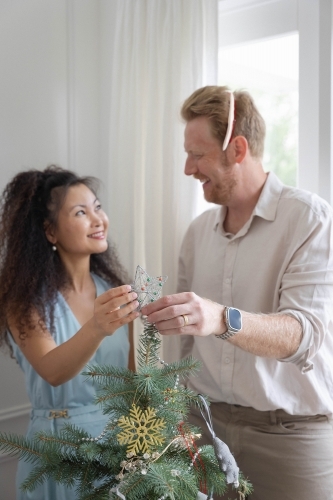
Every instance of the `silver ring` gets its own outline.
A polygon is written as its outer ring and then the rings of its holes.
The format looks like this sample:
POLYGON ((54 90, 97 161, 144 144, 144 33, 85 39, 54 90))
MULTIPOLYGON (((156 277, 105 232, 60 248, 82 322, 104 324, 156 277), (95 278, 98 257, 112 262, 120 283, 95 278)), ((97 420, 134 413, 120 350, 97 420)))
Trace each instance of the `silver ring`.
POLYGON ((186 314, 182 314, 184 315, 180 315, 182 316, 184 320, 184 325, 182 326, 187 326, 189 322, 188 316, 186 314))

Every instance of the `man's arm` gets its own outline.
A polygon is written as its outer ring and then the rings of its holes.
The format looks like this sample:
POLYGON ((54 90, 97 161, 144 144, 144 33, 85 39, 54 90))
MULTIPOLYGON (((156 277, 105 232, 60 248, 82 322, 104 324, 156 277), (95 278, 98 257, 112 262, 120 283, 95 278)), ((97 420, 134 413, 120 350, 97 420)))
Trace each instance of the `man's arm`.
MULTIPOLYGON (((154 323, 162 335, 188 335, 201 336, 216 335, 226 332, 226 326, 223 319, 224 306, 198 296, 190 291, 164 297, 153 303, 143 308, 142 312, 146 315, 149 322, 154 323), (184 326, 183 314, 188 316, 188 325, 184 326)), ((259 356, 281 359, 291 356, 298 350, 302 337, 302 328, 299 322, 293 317, 283 314, 269 314, 265 315, 242 312, 243 320, 243 329, 227 341, 246 351, 259 356)))
POLYGON ((302 328, 300 322, 291 316, 280 314, 261 315, 242 312, 243 322, 243 327, 241 331, 229 339, 230 342, 246 351, 259 356, 278 359, 287 358, 295 354, 299 347, 302 339, 302 328))

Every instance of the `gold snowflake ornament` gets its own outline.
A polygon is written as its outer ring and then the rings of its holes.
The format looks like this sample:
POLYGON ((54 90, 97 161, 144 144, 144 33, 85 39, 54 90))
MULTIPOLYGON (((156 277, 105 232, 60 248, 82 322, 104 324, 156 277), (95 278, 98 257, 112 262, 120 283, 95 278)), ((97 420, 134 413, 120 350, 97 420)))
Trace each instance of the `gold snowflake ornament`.
POLYGON ((128 444, 127 453, 133 453, 137 455, 140 453, 150 453, 152 446, 161 445, 165 439, 161 431, 165 426, 165 420, 156 418, 155 410, 148 407, 145 411, 133 404, 130 412, 130 416, 123 416, 119 418, 118 425, 122 430, 117 436, 118 441, 121 445, 128 444))

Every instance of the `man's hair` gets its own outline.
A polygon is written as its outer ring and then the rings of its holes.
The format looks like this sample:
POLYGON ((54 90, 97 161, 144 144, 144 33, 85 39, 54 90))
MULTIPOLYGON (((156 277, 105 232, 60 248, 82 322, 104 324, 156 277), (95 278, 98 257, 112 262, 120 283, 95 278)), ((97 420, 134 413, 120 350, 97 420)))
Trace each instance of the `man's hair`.
MULTIPOLYGON (((230 89, 226 86, 206 86, 195 91, 184 103, 181 109, 181 116, 187 123, 197 117, 204 116, 210 120, 212 134, 219 140, 222 146, 227 131, 230 100, 230 89)), ((235 106, 235 122, 232 137, 243 136, 247 139, 251 155, 255 158, 262 159, 264 150, 265 129, 266 129, 264 120, 260 114, 250 94, 246 91, 241 90, 234 92, 235 106)))

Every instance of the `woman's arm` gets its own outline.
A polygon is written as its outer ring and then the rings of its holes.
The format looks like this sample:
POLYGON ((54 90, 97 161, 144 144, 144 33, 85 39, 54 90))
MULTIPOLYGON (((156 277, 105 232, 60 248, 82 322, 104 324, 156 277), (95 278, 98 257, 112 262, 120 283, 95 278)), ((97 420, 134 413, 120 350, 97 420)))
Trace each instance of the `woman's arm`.
POLYGON ((9 322, 9 327, 14 339, 29 362, 41 377, 53 386, 57 386, 68 381, 78 374, 89 361, 105 337, 111 335, 122 325, 131 323, 139 314, 136 310, 138 306, 136 293, 132 292, 130 285, 124 285, 119 287, 110 289, 102 294, 95 300, 94 315, 75 335, 61 345, 57 345, 54 339, 48 330, 41 327, 37 314, 34 320, 35 328, 28 330, 24 341, 20 337, 19 330, 13 318, 9 322))

